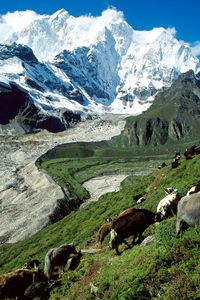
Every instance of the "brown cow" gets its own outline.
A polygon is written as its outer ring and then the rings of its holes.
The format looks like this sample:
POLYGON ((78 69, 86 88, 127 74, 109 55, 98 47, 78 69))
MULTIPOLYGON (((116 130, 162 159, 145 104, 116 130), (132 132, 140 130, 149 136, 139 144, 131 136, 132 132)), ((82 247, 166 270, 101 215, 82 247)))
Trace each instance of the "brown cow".
POLYGON ((171 164, 171 168, 176 168, 180 165, 179 160, 180 159, 174 159, 171 164))
POLYGON ((196 148, 195 149, 195 155, 199 155, 200 153, 200 147, 196 148))
POLYGON ((48 280, 42 271, 34 271, 23 269, 19 269, 19 270, 5 274, 1 275, 0 278, 0 299, 2 300, 8 298, 24 299, 24 293, 25 291, 32 283, 37 282, 44 282, 48 280))
POLYGON ((196 145, 192 145, 194 146, 190 146, 192 147, 188 149, 188 147, 184 153, 184 155, 186 159, 187 160, 192 159, 192 158, 195 154, 195 150, 197 146, 196 145))
POLYGON ((138 240, 140 240, 142 234, 147 227, 152 224, 158 221, 160 221, 160 214, 156 214, 146 209, 133 209, 135 210, 131 213, 121 216, 117 217, 113 222, 111 232, 110 240, 109 244, 112 249, 115 249, 117 254, 119 255, 120 253, 118 249, 118 247, 123 241, 124 243, 124 239, 130 237, 130 236, 134 236, 133 242, 138 234, 139 235, 138 240))
MULTIPOLYGON (((104 223, 100 228, 98 232, 96 241, 101 244, 102 244, 106 236, 110 233, 112 225, 112 221, 113 222, 111 218, 106 219, 110 222, 108 222, 104 223)), ((133 207, 131 207, 121 212, 118 216, 118 217, 121 216, 125 215, 134 211, 136 209, 133 207)))

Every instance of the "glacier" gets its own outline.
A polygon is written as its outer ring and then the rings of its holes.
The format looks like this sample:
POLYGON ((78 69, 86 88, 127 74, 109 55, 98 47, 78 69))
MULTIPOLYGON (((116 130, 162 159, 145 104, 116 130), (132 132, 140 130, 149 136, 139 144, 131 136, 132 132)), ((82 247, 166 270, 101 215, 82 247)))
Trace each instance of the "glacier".
POLYGON ((200 65, 198 58, 192 55, 191 49, 186 42, 180 41, 175 38, 176 33, 174 28, 157 28, 147 31, 134 30, 126 21, 122 12, 112 8, 104 11, 98 17, 88 16, 72 17, 66 10, 62 9, 51 15, 39 15, 32 11, 25 11, 10 13, 0 17, 0 85, 17 85, 29 95, 31 101, 42 111, 47 114, 60 116, 65 109, 79 113, 84 119, 89 115, 108 113, 130 114, 136 115, 147 109, 153 103, 155 95, 160 89, 171 86, 172 82, 182 73, 192 69, 195 73, 199 73, 200 65))

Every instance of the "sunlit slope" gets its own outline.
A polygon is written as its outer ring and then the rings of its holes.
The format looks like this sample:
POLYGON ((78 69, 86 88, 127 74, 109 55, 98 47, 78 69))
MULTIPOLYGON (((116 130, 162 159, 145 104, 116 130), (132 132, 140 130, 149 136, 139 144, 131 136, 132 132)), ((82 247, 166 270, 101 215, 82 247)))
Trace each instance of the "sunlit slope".
MULTIPOLYGON (((102 252, 98 254, 85 254, 78 268, 73 272, 66 273, 61 280, 61 285, 52 291, 51 299, 92 299, 89 286, 91 282, 99 288, 98 296, 103 299, 196 299, 200 296, 199 269, 199 240, 200 228, 189 228, 178 240, 175 236, 175 216, 161 222, 158 226, 154 225, 147 229, 144 235, 148 235, 155 232, 156 241, 152 244, 144 247, 138 246, 123 252, 121 257, 116 256, 108 247, 108 240, 105 241, 102 252)), ((1 273, 16 269, 21 266, 30 255, 38 258, 43 262, 45 253, 51 248, 66 242, 74 242, 77 248, 97 247, 93 240, 100 226, 106 217, 116 215, 125 208, 133 205, 133 196, 139 193, 146 194, 146 201, 136 207, 144 207, 155 212, 157 204, 164 195, 164 187, 175 186, 180 192, 182 196, 186 194, 187 189, 197 182, 200 177, 200 160, 198 156, 189 161, 181 160, 181 164, 177 169, 173 169, 169 166, 150 175, 140 178, 129 177, 123 184, 121 191, 104 195, 98 203, 91 204, 84 208, 71 214, 55 224, 43 230, 30 238, 12 245, 3 245, 0 249, 1 253, 0 257, 1 273), (91 241, 88 247, 88 241, 91 241)))

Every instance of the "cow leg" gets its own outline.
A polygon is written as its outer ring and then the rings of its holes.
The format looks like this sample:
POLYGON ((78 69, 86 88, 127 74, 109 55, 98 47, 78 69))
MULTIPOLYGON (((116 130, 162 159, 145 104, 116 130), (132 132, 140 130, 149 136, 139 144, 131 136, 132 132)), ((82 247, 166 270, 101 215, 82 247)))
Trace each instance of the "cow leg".
POLYGON ((121 253, 118 248, 119 246, 118 244, 115 248, 116 253, 117 255, 121 255, 121 253))
POLYGON ((178 220, 176 224, 176 237, 179 237, 181 231, 187 230, 186 229, 190 226, 183 220, 178 220))
POLYGON ((176 226, 176 237, 179 237, 181 229, 182 229, 184 222, 182 219, 177 219, 176 226))
POLYGON ((125 240, 121 241, 128 247, 126 248, 130 248, 131 244, 130 246, 129 243, 125 240))
POLYGON ((137 241, 135 241, 136 237, 134 234, 132 242, 132 246, 134 246, 137 242, 138 240, 137 238, 137 241))
POLYGON ((144 232, 140 233, 139 233, 137 241, 137 243, 141 243, 143 239, 142 237, 142 233, 144 232))
POLYGON ((61 266, 59 266, 59 277, 61 277, 63 275, 65 266, 63 265, 61 266))

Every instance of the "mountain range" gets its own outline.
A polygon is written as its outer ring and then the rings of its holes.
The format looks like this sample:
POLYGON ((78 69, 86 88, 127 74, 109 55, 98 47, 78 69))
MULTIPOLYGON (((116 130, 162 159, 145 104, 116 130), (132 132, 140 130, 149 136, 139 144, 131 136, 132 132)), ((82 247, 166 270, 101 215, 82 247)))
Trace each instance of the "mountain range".
POLYGON ((148 31, 138 31, 133 29, 125 20, 122 13, 113 9, 105 10, 100 17, 87 16, 75 17, 69 15, 67 11, 62 9, 51 15, 41 15, 28 11, 13 13, 13 17, 20 13, 21 26, 11 26, 11 21, 5 21, 1 16, 0 23, 5 29, 0 41, 0 131, 22 133, 44 128, 54 132, 63 130, 73 123, 85 118, 90 118, 101 113, 120 113, 137 115, 144 111, 151 106, 158 91, 163 88, 169 87, 180 74, 192 69, 196 75, 200 69, 200 64, 198 58, 194 57, 188 44, 175 38, 175 29, 155 28, 148 31))

